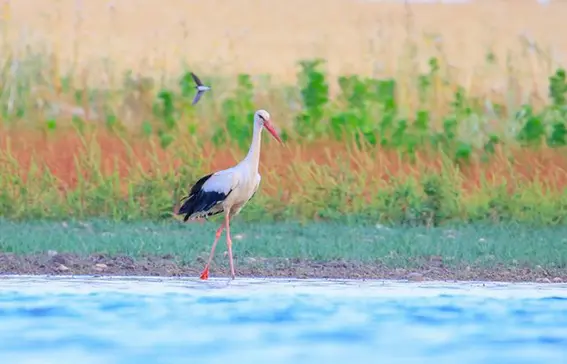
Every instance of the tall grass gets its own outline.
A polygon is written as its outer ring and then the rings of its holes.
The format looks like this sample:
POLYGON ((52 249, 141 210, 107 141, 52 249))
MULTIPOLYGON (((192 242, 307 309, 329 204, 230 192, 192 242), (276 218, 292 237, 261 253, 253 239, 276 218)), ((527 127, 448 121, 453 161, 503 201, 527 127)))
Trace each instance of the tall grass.
MULTIPOLYGON (((123 220, 171 218, 173 205, 186 187, 204 172, 227 167, 242 157, 251 137, 252 114, 259 108, 269 109, 286 143, 282 147, 265 138, 261 170, 263 177, 261 190, 242 214, 249 220, 361 219, 389 223, 435 226, 451 220, 519 221, 546 224, 564 224, 567 207, 567 100, 567 82, 564 69, 558 68, 547 75, 547 97, 542 97, 528 80, 535 77, 534 62, 523 63, 527 71, 509 63, 507 88, 486 94, 473 86, 485 80, 461 83, 441 50, 428 59, 425 72, 413 66, 424 58, 415 53, 415 44, 407 41, 406 72, 380 78, 347 73, 332 80, 323 59, 311 59, 298 62, 297 85, 278 85, 248 74, 239 74, 233 80, 200 73, 201 79, 214 87, 195 108, 190 104, 195 92, 187 69, 174 78, 145 77, 126 72, 121 82, 109 82, 107 87, 89 85, 88 79, 110 75, 73 67, 65 74, 56 49, 22 48, 17 52, 5 47, 1 57, 0 216, 13 219, 87 217, 100 216, 123 220)), ((530 42, 526 47, 548 60, 548 55, 530 42)), ((486 70, 496 62, 491 51, 486 50, 486 70)))
MULTIPOLYGON (((298 84, 300 108, 291 118, 292 122, 281 126, 286 145, 282 147, 267 141, 262 171, 265 176, 262 194, 251 203, 245 214, 248 218, 296 219, 343 219, 347 217, 364 218, 394 223, 435 225, 453 219, 499 221, 509 219, 555 224, 565 222, 566 196, 566 83, 564 70, 560 69, 549 77, 550 103, 536 107, 522 104, 518 110, 507 110, 496 104, 491 105, 496 115, 489 116, 485 105, 467 94, 463 88, 457 87, 444 115, 437 118, 431 106, 440 102, 424 102, 410 115, 398 101, 398 86, 395 79, 373 79, 351 75, 338 78, 341 91, 335 98, 329 95, 329 83, 320 60, 302 61, 298 84)), ((136 94, 127 85, 119 91, 62 89, 61 93, 75 96, 77 104, 88 108, 100 100, 99 120, 92 120, 85 114, 48 116, 46 107, 35 105, 29 89, 34 80, 17 79, 17 97, 11 108, 7 102, 2 110, 3 128, 0 174, 0 204, 2 216, 14 218, 54 218, 106 216, 118 219, 169 218, 176 199, 189 183, 208 170, 228 166, 243 154, 250 140, 252 113, 261 106, 255 99, 259 92, 248 75, 239 75, 236 89, 220 103, 220 116, 209 120, 197 114, 190 104, 193 94, 188 74, 182 74, 176 87, 157 89, 147 93, 146 110, 141 123, 126 125, 117 105, 136 94)), ((437 61, 433 59, 431 71, 416 80, 415 86, 424 100, 435 97, 429 86, 438 82, 437 61)), ((202 108, 212 108, 213 96, 206 94, 202 108)))

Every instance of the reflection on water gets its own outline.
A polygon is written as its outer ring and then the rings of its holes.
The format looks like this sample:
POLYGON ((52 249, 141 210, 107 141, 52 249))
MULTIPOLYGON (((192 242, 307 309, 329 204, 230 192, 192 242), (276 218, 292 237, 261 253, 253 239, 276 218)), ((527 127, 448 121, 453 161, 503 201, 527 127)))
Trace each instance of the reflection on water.
POLYGON ((126 278, 1 277, 0 282, 0 356, 5 363, 185 363, 194 360, 209 363, 311 363, 315 361, 334 363, 356 360, 361 363, 387 362, 392 363, 520 363, 563 362, 567 356, 567 284, 475 284, 417 283, 370 281, 343 281, 238 279, 232 282, 224 279, 215 279, 205 282, 194 279, 126 278))

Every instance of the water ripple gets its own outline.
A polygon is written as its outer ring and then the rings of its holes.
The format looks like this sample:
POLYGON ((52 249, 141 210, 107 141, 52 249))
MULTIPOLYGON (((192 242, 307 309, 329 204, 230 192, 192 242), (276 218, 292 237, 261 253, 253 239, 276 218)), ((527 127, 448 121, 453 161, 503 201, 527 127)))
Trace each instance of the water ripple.
POLYGON ((551 285, 486 283, 448 284, 438 282, 412 283, 374 281, 254 280, 239 279, 231 283, 221 278, 203 282, 194 279, 58 277, 0 277, 0 356, 5 362, 24 363, 176 363, 203 360, 208 363, 312 363, 375 362, 376 357, 387 363, 524 363, 563 362, 567 355, 567 285, 551 285))

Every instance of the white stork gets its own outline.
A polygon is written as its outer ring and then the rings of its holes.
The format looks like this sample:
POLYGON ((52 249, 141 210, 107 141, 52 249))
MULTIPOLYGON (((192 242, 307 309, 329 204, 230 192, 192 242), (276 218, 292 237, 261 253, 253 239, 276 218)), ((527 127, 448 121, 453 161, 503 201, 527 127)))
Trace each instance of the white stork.
POLYGON ((261 134, 264 127, 281 143, 281 139, 272 125, 269 112, 262 110, 257 110, 254 115, 253 137, 247 156, 234 167, 209 174, 199 179, 190 189, 189 193, 181 200, 182 204, 176 214, 181 215, 185 214, 184 221, 202 217, 206 218, 213 215, 224 213, 225 219, 216 232, 216 236, 206 265, 200 276, 204 280, 208 279, 209 267, 213 257, 216 245, 225 227, 226 229, 226 238, 232 279, 235 279, 232 251, 232 243, 230 233, 230 219, 239 213, 243 207, 257 191, 262 177, 258 172, 261 144, 261 134))

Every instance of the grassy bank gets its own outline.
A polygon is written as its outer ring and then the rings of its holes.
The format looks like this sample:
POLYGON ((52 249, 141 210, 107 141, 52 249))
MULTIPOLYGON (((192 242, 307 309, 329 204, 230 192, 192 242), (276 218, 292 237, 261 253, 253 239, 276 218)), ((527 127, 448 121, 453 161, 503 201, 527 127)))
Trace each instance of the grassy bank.
POLYGON ((324 64, 317 60, 303 62, 298 76, 299 110, 292 111, 293 98, 263 103, 255 101, 261 92, 247 75, 239 75, 237 89, 216 104, 215 95, 206 95, 220 113, 212 121, 196 114, 202 104, 194 108, 188 106, 193 95, 187 73, 180 77, 178 86, 158 89, 146 100, 148 111, 137 125, 129 126, 114 113, 113 101, 123 102, 136 93, 126 87, 115 91, 67 89, 87 106, 100 96, 107 106, 103 123, 75 115, 71 118, 48 116, 46 109, 32 107, 32 97, 22 88, 20 109, 4 110, 3 131, 0 141, 0 208, 4 217, 20 219, 32 218, 103 217, 124 220, 170 218, 174 202, 198 176, 211 170, 228 167, 243 157, 250 138, 252 113, 256 108, 289 105, 288 122, 279 123, 286 142, 282 147, 266 140, 261 171, 264 177, 261 192, 244 211, 244 218, 250 220, 370 220, 390 224, 435 226, 448 221, 516 221, 549 224, 564 224, 567 214, 567 138, 567 82, 562 68, 549 76, 549 102, 538 107, 526 104, 512 110, 490 103, 493 116, 487 110, 488 98, 481 102, 457 86, 451 98, 426 102, 437 94, 432 85, 442 85, 436 60, 431 60, 431 72, 416 79, 414 86, 425 99, 415 110, 403 103, 397 79, 377 79, 349 76, 338 78, 342 92, 333 98, 328 94, 329 81, 324 71, 324 64))
MULTIPOLYGON (((322 262, 340 260, 348 262, 377 263, 393 268, 400 267, 409 268, 427 265, 432 260, 441 261, 446 268, 471 266, 487 269, 498 267, 536 267, 565 269, 567 265, 567 232, 565 227, 543 228, 530 228, 516 224, 503 224, 496 226, 477 224, 428 229, 420 227, 404 229, 370 225, 351 225, 328 223, 312 223, 303 226, 295 223, 261 224, 242 223, 235 223, 232 231, 234 243, 234 254, 239 264, 245 264, 252 258, 259 260, 272 258, 285 259, 297 259, 322 262)), ((201 261, 207 258, 214 235, 209 225, 192 224, 139 222, 133 223, 117 223, 100 220, 84 222, 67 222, 63 223, 35 222, 16 223, 2 220, 0 226, 2 233, 0 237, 0 251, 17 255, 43 253, 50 251, 83 255, 98 254, 114 256, 123 255, 139 259, 145 256, 173 256, 177 263, 200 267, 201 261)), ((228 260, 221 253, 226 250, 223 237, 216 258, 217 264, 226 265, 228 260)))
MULTIPOLYGON (((250 23, 260 28, 223 57, 232 65, 222 71, 200 71, 201 57, 187 63, 188 53, 174 59, 171 52, 185 42, 176 26, 162 31, 171 37, 157 42, 153 53, 143 44, 133 54, 132 29, 121 27, 129 21, 139 40, 143 30, 122 2, 106 7, 95 1, 76 3, 65 1, 49 9, 58 13, 39 21, 19 3, 6 2, 4 9, 0 83, 0 217, 18 220, 34 219, 103 218, 118 220, 171 220, 174 203, 201 174, 230 166, 242 158, 250 140, 252 113, 260 107, 269 110, 286 143, 282 147, 266 139, 262 152, 262 187, 241 215, 245 221, 361 221, 394 225, 433 227, 451 222, 565 224, 567 215, 567 79, 549 44, 559 41, 550 29, 561 9, 521 3, 514 11, 533 15, 530 25, 539 37, 519 36, 507 28, 493 34, 485 24, 501 24, 491 9, 507 10, 507 4, 464 5, 459 7, 380 5, 333 1, 322 7, 320 27, 300 32, 302 14, 285 26, 289 33, 264 29, 261 21, 250 23), (317 34, 322 39, 339 39, 340 30, 352 28, 353 22, 365 28, 349 33, 349 42, 326 44, 334 52, 294 53, 293 62, 275 52, 278 45, 288 52, 307 46, 300 34, 317 34), (367 42, 373 26, 372 14, 386 14, 405 26, 376 26, 393 34, 372 40, 379 51, 363 55, 357 44, 367 42), (453 17, 456 10, 485 19, 461 25, 477 37, 466 43, 442 17, 453 17), (188 70, 195 70, 212 89, 195 108, 190 105, 194 92, 188 70), (46 34, 24 39, 13 38, 23 20, 46 34), (433 16, 443 25, 438 35, 426 21, 433 16), (256 50, 252 63, 240 62, 246 51, 256 50), (339 56, 359 54, 354 67, 339 56), (466 52, 474 55, 474 63, 459 64, 466 52), (152 66, 132 66, 133 57, 152 66), (95 40, 84 35, 88 31, 98 34, 95 40), (389 67, 377 67, 377 58, 389 67), (274 82, 271 75, 286 76, 274 82), (185 67, 166 67, 174 63, 185 67)), ((221 22, 232 32, 240 28, 234 17, 225 14, 221 22)), ((148 17, 158 11, 148 2, 139 10, 148 17)), ((210 46, 188 34, 201 54, 210 46)), ((296 10, 292 2, 277 4, 282 12, 296 10)), ((171 8, 183 13, 184 2, 171 1, 171 8)), ((201 4, 193 11, 208 14, 211 8, 201 4)), ((253 0, 243 5, 257 9, 253 0)))

